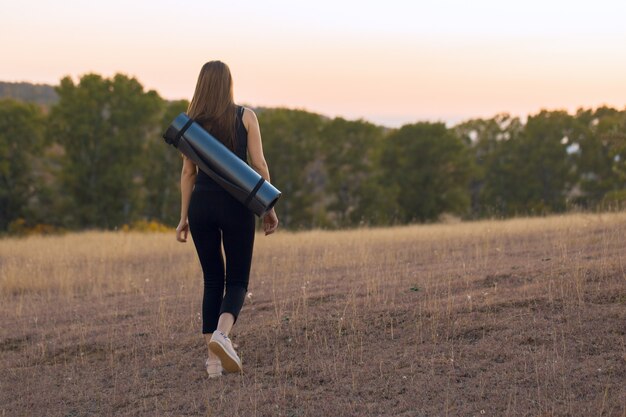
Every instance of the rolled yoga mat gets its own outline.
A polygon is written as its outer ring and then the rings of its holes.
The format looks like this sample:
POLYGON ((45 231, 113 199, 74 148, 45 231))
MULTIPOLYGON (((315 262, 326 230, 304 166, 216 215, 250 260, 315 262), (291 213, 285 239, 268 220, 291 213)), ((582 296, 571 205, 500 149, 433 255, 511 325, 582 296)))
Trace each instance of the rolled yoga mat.
POLYGON ((163 136, 164 140, 189 158, 201 169, 229 193, 259 217, 263 217, 276 203, 282 193, 263 178, 239 157, 185 113, 180 113, 167 129, 163 136))

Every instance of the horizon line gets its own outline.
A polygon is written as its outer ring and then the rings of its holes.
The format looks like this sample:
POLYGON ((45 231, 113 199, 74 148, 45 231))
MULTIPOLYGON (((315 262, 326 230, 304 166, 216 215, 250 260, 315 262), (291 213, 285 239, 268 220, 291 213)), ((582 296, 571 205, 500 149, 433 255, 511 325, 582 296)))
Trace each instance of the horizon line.
MULTIPOLYGON (((602 108, 610 108, 620 111, 626 111, 626 102, 621 107, 604 102, 600 104, 586 106, 581 104, 570 107, 565 106, 549 108, 541 105, 537 110, 527 112, 523 114, 516 114, 506 110, 497 111, 490 116, 478 115, 470 116, 450 115, 446 118, 441 116, 415 118, 411 121, 389 124, 381 123, 364 116, 347 116, 340 114, 333 114, 311 109, 305 106, 280 104, 281 105, 271 105, 253 104, 241 99, 240 103, 255 109, 282 109, 302 111, 331 119, 340 118, 349 121, 363 121, 387 129, 398 129, 406 125, 424 122, 445 124, 448 129, 473 120, 488 120, 500 115, 506 115, 512 118, 517 118, 525 124, 530 116, 537 115, 545 111, 550 112, 564 112, 573 116, 580 111, 589 110, 593 111, 602 108)), ((169 98, 164 96, 155 88, 148 88, 140 81, 139 77, 125 72, 116 71, 112 76, 120 74, 136 80, 141 84, 145 92, 154 91, 164 100, 168 102, 183 101, 190 101, 190 98, 169 98)), ((14 81, 0 80, 1 83, 16 84, 27 84, 38 86, 56 87, 60 84, 22 80, 14 81)), ((78 82, 82 76, 90 74, 101 75, 104 79, 111 77, 92 71, 75 76, 68 74, 61 78, 69 77, 78 82)), ((406 115, 394 117, 397 119, 410 120, 411 116, 406 115)), ((381 121, 385 116, 380 116, 381 121)))

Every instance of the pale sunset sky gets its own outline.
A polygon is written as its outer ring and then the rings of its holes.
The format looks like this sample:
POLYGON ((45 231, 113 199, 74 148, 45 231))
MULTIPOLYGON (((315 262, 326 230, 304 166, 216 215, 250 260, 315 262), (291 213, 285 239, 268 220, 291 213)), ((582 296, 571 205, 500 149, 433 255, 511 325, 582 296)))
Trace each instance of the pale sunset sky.
POLYGON ((523 117, 544 108, 574 111, 579 107, 596 107, 604 104, 624 109, 626 98, 626 1, 529 0, 525 1, 485 0, 398 1, 284 0, 195 1, 133 0, 85 1, 3 0, 0 6, 0 81, 22 81, 55 84, 66 74, 76 79, 89 71, 109 77, 118 71, 137 78, 147 89, 153 89, 166 99, 191 98, 200 67, 208 60, 219 59, 229 64, 235 80, 235 101, 255 106, 286 106, 349 119, 361 118, 391 127, 422 120, 443 121, 450 124, 475 117, 490 117, 502 111, 523 117))

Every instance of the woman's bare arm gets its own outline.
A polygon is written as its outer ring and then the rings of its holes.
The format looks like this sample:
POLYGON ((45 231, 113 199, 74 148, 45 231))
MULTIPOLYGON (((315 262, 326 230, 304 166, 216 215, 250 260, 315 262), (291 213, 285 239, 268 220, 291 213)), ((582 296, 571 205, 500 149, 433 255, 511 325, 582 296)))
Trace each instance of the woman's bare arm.
MULTIPOLYGON (((252 168, 260 174, 266 181, 270 182, 270 178, 269 169, 264 156, 263 151, 259 124, 255 113, 251 110, 246 108, 242 119, 248 133, 248 151, 252 168)), ((263 218, 263 224, 265 235, 271 234, 277 229, 279 222, 273 207, 263 218)))
POLYGON ((255 113, 251 110, 246 108, 244 112, 243 119, 244 125, 248 132, 248 151, 252 168, 260 174, 266 181, 270 182, 269 170, 263 152, 261 136, 258 120, 255 113))
POLYGON ((179 226, 178 224, 176 237, 179 242, 186 242, 187 235, 189 230, 188 227, 188 214, 189 204, 197 173, 197 166, 187 157, 183 154, 183 164, 180 181, 181 193, 181 212, 179 226))

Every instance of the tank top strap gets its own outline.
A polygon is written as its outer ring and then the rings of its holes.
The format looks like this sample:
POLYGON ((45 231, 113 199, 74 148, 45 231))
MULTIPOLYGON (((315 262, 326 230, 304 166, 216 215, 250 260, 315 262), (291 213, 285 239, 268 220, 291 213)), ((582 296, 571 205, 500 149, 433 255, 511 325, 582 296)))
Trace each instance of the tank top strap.
POLYGON ((247 162, 247 130, 243 122, 243 115, 245 110, 244 106, 237 106, 236 129, 236 149, 235 153, 243 160, 247 162))
MULTIPOLYGON (((243 106, 237 105, 236 108, 236 132, 237 136, 241 135, 240 134, 240 128, 244 126, 243 123, 243 116, 245 109, 243 106)), ((237 139, 238 143, 240 140, 239 136, 238 138, 237 139)))

